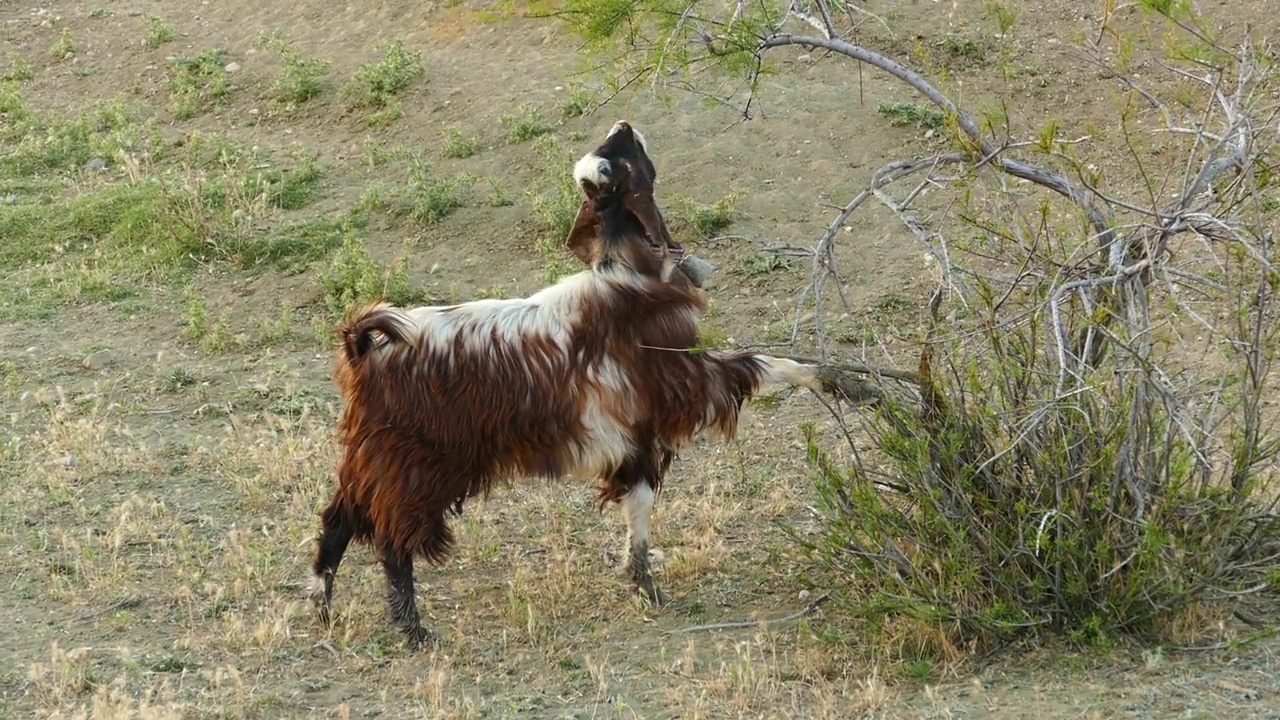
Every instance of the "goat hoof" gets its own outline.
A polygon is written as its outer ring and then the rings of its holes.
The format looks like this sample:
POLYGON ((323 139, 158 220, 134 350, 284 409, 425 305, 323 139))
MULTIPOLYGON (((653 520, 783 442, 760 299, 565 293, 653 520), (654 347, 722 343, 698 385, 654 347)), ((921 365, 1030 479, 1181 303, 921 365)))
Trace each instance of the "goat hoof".
POLYGON ((320 626, 328 630, 332 625, 332 620, 329 606, 318 603, 314 605, 313 610, 315 617, 320 626))
POLYGON ((311 602, 314 615, 321 626, 327 628, 331 626, 331 612, 329 599, 321 588, 309 588, 306 594, 307 599, 311 602))
POLYGON ((670 601, 669 596, 660 588, 655 585, 639 586, 640 594, 653 606, 658 608, 666 606, 670 601))
POLYGON ((414 627, 405 629, 404 631, 409 647, 414 650, 420 650, 437 646, 440 642, 438 636, 420 625, 414 627))

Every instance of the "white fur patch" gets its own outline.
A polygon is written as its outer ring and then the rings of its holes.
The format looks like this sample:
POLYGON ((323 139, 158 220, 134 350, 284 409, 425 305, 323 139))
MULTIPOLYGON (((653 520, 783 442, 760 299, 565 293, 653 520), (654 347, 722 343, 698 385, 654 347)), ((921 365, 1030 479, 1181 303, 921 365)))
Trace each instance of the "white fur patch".
POLYGON ((587 153, 574 165, 573 176, 578 185, 588 180, 597 186, 608 185, 611 166, 609 161, 592 153, 587 153))
POLYGON ((485 349, 495 336, 502 341, 517 342, 527 333, 551 338, 558 343, 567 342, 569 329, 578 320, 576 312, 584 297, 605 291, 605 284, 631 280, 629 271, 621 267, 605 272, 586 270, 568 276, 524 298, 477 300, 454 305, 420 306, 400 311, 427 346, 449 347, 465 324, 477 327, 473 349, 485 349))
POLYGON ((628 529, 627 536, 628 549, 647 545, 649 541, 650 520, 655 498, 654 492, 648 483, 642 481, 633 487, 620 501, 621 506, 628 529))
POLYGON ((574 474, 586 478, 594 478, 623 461, 634 449, 628 429, 635 421, 633 414, 625 411, 630 405, 625 401, 633 390, 630 382, 615 361, 606 358, 601 364, 586 370, 586 393, 581 421, 586 435, 573 454, 574 474), (624 412, 620 417, 615 411, 621 407, 624 412), (610 401, 620 397, 624 399, 622 403, 610 401), (606 406, 611 406, 614 411, 606 410, 606 406))

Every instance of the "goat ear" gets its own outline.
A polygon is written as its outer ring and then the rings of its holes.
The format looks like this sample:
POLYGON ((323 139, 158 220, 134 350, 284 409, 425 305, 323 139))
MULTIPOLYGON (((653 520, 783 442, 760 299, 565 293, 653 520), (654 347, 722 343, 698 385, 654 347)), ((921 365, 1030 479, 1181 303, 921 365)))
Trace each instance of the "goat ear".
POLYGON ((650 191, 634 191, 626 194, 623 201, 623 207, 634 216, 641 223, 652 242, 660 246, 666 252, 674 250, 682 254, 683 248, 673 240, 665 223, 665 219, 658 208, 650 191))
POLYGON ((595 254, 594 241, 599 237, 599 218, 593 207, 591 199, 585 199, 581 204, 567 239, 567 244, 570 250, 586 265, 591 265, 595 254))

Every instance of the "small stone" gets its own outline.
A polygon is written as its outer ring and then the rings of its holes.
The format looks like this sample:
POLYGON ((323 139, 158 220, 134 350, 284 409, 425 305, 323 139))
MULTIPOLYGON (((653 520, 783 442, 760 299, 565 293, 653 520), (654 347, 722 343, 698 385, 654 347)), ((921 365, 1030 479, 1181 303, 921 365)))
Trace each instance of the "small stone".
POLYGON ((107 162, 101 158, 92 158, 85 163, 84 167, 87 169, 100 171, 105 169, 107 166, 107 162))
POLYGON ((803 602, 808 600, 811 594, 809 590, 800 590, 798 594, 798 599, 803 602))
POLYGON ((72 455, 68 454, 60 458, 58 462, 64 467, 75 467, 77 463, 76 458, 72 455))
POLYGON ((234 73, 240 70, 241 66, 235 62, 231 62, 224 66, 224 71, 228 73, 234 73))
POLYGON ((804 54, 797 57, 795 61, 806 64, 812 63, 812 56, 808 54, 804 54))
POLYGON ((6 198, 6 204, 13 205, 17 203, 19 199, 16 194, 9 194, 6 198))

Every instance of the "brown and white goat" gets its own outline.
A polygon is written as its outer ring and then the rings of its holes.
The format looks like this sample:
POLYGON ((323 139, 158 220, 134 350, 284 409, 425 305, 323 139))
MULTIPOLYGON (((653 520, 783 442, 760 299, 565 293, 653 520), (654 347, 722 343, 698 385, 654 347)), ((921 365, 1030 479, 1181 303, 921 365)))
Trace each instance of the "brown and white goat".
POLYGON ((414 556, 440 563, 455 541, 446 514, 474 495, 486 495, 496 483, 520 477, 578 477, 600 480, 599 503, 620 503, 628 528, 627 562, 631 581, 655 601, 663 599, 648 565, 649 519, 668 456, 660 448, 677 448, 709 429, 729 440, 735 433, 742 402, 767 383, 780 382, 823 390, 814 367, 750 352, 698 352, 698 321, 704 302, 690 283, 671 282, 674 265, 663 244, 656 253, 645 237, 655 237, 654 217, 631 185, 645 158, 640 139, 628 124, 620 123, 604 144, 575 165, 574 174, 599 220, 599 247, 589 268, 525 298, 406 309, 379 302, 364 308, 342 327, 334 377, 345 402, 338 432, 342 447, 337 490, 324 512, 312 569, 319 583, 314 589, 320 617, 327 624, 335 573, 352 539, 372 543, 385 572, 391 619, 415 645, 433 636, 421 624, 415 600, 414 556))

